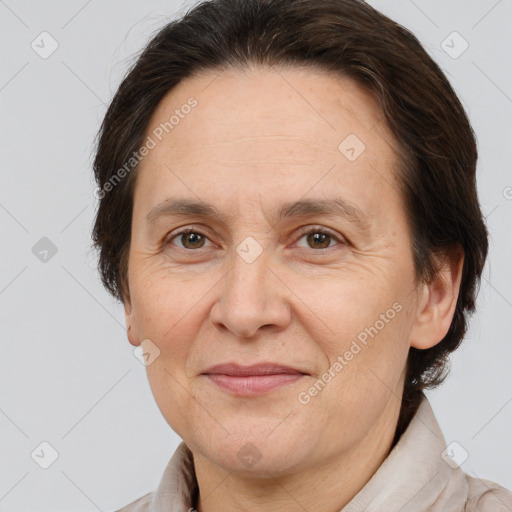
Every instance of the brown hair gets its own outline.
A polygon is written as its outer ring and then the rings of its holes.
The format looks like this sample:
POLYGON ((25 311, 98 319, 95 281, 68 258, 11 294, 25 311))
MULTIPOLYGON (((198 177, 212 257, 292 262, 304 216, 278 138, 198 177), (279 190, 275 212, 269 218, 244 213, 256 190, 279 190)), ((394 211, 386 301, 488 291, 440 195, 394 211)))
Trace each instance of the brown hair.
POLYGON ((95 247, 99 249, 99 268, 104 286, 119 300, 129 297, 127 282, 127 265, 130 242, 133 193, 137 167, 112 187, 105 187, 141 145, 150 117, 164 95, 184 79, 202 70, 220 70, 228 65, 242 69, 250 64, 317 67, 353 79, 378 99, 387 122, 400 147, 398 177, 413 234, 413 254, 418 279, 428 283, 436 276, 435 253, 448 254, 453 247, 461 246, 464 252, 462 280, 455 312, 449 331, 440 343, 427 350, 410 349, 401 411, 395 437, 395 443, 419 405, 424 389, 438 386, 448 374, 448 355, 458 347, 466 331, 468 315, 474 311, 476 294, 488 248, 487 232, 478 201, 475 178, 477 154, 475 136, 460 101, 440 68, 426 52, 413 34, 361 0, 212 0, 199 3, 180 19, 171 21, 156 33, 127 73, 114 96, 100 128, 94 166, 95 177, 101 194, 92 235, 95 247))

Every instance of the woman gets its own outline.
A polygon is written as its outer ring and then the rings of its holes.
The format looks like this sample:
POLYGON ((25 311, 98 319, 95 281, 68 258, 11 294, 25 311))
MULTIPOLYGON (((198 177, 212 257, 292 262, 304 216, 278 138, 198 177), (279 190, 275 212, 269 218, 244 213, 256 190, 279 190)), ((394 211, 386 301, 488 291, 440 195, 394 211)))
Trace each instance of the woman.
POLYGON ((459 467, 465 456, 464 446, 446 444, 423 390, 439 385, 446 375, 446 358, 462 341, 487 253, 488 241, 475 187, 476 143, 467 116, 445 76, 411 33, 359 0, 215 0, 199 4, 181 19, 168 24, 153 38, 119 87, 102 124, 94 167, 100 200, 94 231, 104 286, 124 304, 129 342, 141 349, 153 395, 167 423, 184 440, 170 461, 157 490, 124 507, 122 511, 296 511, 512 511, 512 493, 495 483, 470 477, 459 467))

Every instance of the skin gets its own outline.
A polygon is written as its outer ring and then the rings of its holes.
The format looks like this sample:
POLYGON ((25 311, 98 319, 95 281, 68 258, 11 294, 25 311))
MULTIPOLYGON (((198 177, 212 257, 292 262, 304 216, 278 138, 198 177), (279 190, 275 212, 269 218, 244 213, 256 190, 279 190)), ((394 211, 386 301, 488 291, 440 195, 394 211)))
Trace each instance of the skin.
POLYGON ((128 271, 129 295, 124 302, 129 341, 135 347, 148 338, 161 353, 146 369, 151 389, 163 417, 192 450, 200 493, 198 511, 287 511, 305 510, 340 511, 372 476, 390 451, 400 409, 408 348, 426 349, 440 342, 450 327, 460 283, 462 255, 444 263, 437 280, 429 284, 418 282, 414 271, 410 229, 395 177, 398 158, 397 146, 374 99, 353 81, 310 69, 260 68, 212 71, 188 78, 167 94, 152 115, 146 136, 193 95, 199 103, 142 161, 136 181, 128 271), (201 373, 213 365, 232 361, 246 365, 269 360, 301 369, 309 375, 259 397, 238 397, 220 388, 201 373), (341 216, 317 214, 277 220, 276 213, 283 202, 341 196, 361 209, 367 222, 362 227, 341 216), (352 341, 397 303, 402 308, 307 405, 298 400, 351 346, 352 341), (146 223, 147 212, 170 196, 211 202, 226 219, 185 216, 161 217, 153 224, 146 223), (356 134, 367 148, 355 161, 350 161, 337 147, 350 134, 356 134), (254 237, 263 252, 250 264, 235 251, 247 237, 254 237), (206 237, 202 243, 173 234, 188 226, 206 237), (328 229, 335 236, 323 244, 307 236, 317 228, 328 229), (258 462, 250 465, 236 455, 248 443, 258 462))

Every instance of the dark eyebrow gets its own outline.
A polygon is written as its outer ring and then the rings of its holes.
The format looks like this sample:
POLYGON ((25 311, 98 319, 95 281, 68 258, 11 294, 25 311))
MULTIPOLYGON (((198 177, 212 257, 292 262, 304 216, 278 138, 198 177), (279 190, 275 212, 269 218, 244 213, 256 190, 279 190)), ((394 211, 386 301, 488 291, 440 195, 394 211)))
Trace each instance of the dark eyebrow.
POLYGON ((299 217, 313 215, 330 215, 343 217, 356 224, 363 229, 367 229, 368 221, 367 217, 363 211, 354 204, 342 198, 329 198, 327 199, 305 199, 284 204, 279 211, 279 220, 290 217, 299 217))
POLYGON ((220 220, 225 221, 224 217, 211 205, 202 201, 196 200, 168 198, 150 210, 146 217, 147 224, 153 224, 158 218, 163 217, 177 216, 181 215, 185 216, 218 217, 220 220))
MULTIPOLYGON (((304 199, 292 202, 284 203, 278 211, 278 220, 280 221, 286 218, 297 217, 303 217, 313 215, 337 215, 348 219, 362 229, 368 228, 368 218, 361 209, 354 204, 341 198, 329 198, 327 199, 304 199)), ((147 224, 152 224, 160 217, 183 216, 195 216, 208 218, 217 217, 221 222, 226 223, 226 217, 219 212, 214 206, 200 200, 195 200, 176 198, 171 197, 165 200, 150 210, 146 217, 147 224)))

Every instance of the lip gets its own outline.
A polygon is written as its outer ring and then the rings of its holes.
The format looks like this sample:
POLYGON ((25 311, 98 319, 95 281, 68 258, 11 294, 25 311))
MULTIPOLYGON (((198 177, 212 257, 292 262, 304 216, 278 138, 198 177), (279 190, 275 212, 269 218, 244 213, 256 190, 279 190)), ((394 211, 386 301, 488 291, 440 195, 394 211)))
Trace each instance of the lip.
POLYGON ((256 396, 264 394, 297 381, 308 374, 299 369, 276 363, 260 363, 248 366, 240 365, 233 363, 226 363, 211 367, 202 374, 206 376, 215 384, 221 388, 238 396, 256 396))

